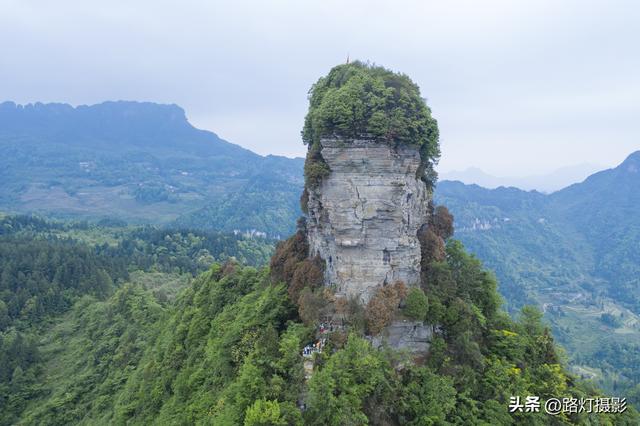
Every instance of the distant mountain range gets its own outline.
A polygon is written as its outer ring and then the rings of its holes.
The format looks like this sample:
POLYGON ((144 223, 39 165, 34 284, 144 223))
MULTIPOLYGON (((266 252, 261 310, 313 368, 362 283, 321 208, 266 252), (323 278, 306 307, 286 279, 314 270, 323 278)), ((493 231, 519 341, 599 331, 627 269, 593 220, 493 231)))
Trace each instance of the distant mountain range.
POLYGON ((0 209, 16 212, 35 212, 66 217, 114 217, 133 222, 146 222, 228 230, 265 232, 274 236, 289 235, 299 214, 298 199, 303 182, 302 175, 303 160, 274 156, 261 156, 221 139, 214 133, 194 128, 187 120, 184 111, 176 105, 130 102, 106 102, 98 105, 73 107, 65 104, 33 104, 22 106, 6 101, 0 105, 0 145, 4 154, 0 159, 0 209))
MULTIPOLYGON (((292 234, 292 226, 299 215, 299 198, 303 184, 302 172, 304 160, 272 156, 263 157, 223 140, 213 133, 193 128, 179 106, 131 102, 107 102, 99 105, 74 107, 62 104, 40 104, 21 106, 11 103, 0 104, 0 146, 4 154, 0 159, 0 210, 7 212, 34 212, 49 215, 91 219, 113 217, 139 223, 152 223, 191 228, 263 233, 276 237, 292 234)), ((640 167, 640 152, 635 152, 617 167, 593 174, 585 180, 550 194, 508 187, 488 188, 444 180, 437 185, 436 202, 448 206, 456 220, 456 236, 496 274, 510 310, 531 302, 543 308, 560 342, 567 347, 575 372, 598 379, 606 389, 629 388, 640 382, 640 167)), ((585 167, 572 172, 586 173, 585 167)))
POLYGON ((640 242, 640 215, 635 213, 640 203, 640 151, 632 154, 618 167, 593 174, 584 181, 548 195, 535 191, 525 191, 515 188, 486 189, 476 185, 466 185, 459 182, 443 181, 438 184, 435 202, 448 206, 455 216, 457 236, 490 265, 503 273, 502 285, 507 286, 513 282, 518 294, 512 297, 511 301, 519 300, 523 303, 530 300, 522 290, 535 282, 558 286, 560 281, 566 290, 570 286, 587 286, 590 291, 598 290, 632 307, 639 306, 638 289, 640 285, 640 252, 629 251, 624 248, 632 241, 640 242), (557 269, 565 268, 564 276, 546 276, 545 269, 555 263, 557 269), (518 264, 529 269, 525 275, 522 270, 508 272, 504 269, 518 264), (580 269, 567 274, 567 265, 580 265, 580 269), (493 253, 493 245, 501 246, 502 253, 493 253), (601 287, 604 282, 611 282, 612 287, 601 287), (520 282, 523 275, 527 277, 527 284, 520 282), (534 264, 538 261, 544 261, 544 266, 534 264))
POLYGON ((455 171, 440 173, 441 180, 459 181, 468 184, 476 184, 485 188, 494 189, 501 186, 508 187, 514 187, 525 190, 535 190, 545 193, 550 193, 561 189, 575 183, 584 181, 587 177, 596 172, 600 171, 604 167, 594 164, 585 163, 561 168, 549 173, 545 174, 520 177, 497 177, 486 173, 481 169, 472 167, 462 171, 455 171))

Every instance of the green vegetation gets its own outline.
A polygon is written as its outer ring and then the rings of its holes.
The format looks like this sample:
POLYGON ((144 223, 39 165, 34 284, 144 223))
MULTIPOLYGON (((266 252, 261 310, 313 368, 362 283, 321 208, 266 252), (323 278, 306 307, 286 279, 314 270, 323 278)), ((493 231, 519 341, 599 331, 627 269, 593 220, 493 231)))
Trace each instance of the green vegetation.
POLYGON ((46 240, 34 241, 10 237, 0 239, 0 294, 5 320, 0 319, 6 325, 18 323, 27 327, 40 321, 50 315, 62 313, 67 310, 78 296, 86 294, 103 297, 113 291, 113 281, 127 278, 127 269, 119 260, 95 254, 90 248, 70 241, 46 240))
MULTIPOLYGON (((217 199, 212 203, 195 211, 184 214, 172 223, 171 227, 202 230, 219 230, 230 231, 239 230, 245 232, 257 231, 265 233, 269 238, 283 238, 295 231, 293 225, 300 214, 298 199, 302 182, 300 177, 300 185, 282 181, 271 175, 271 171, 266 171, 262 174, 252 177, 252 181, 236 192, 217 199)), ((294 177, 301 175, 301 170, 295 169, 294 177)))
POLYGON ((273 250, 274 240, 259 237, 253 238, 235 234, 193 230, 186 228, 176 229, 147 226, 137 227, 118 222, 114 224, 104 221, 93 224, 86 222, 68 222, 45 220, 36 216, 7 216, 0 220, 0 238, 9 239, 18 239, 22 241, 39 240, 73 244, 77 242, 93 247, 93 251, 106 260, 117 259, 134 270, 170 272, 196 274, 205 270, 215 261, 223 261, 233 258, 245 264, 254 266, 263 265, 268 262, 273 250))
POLYGON ((508 311, 514 313, 526 303, 542 307, 557 340, 566 349, 572 370, 580 377, 590 379, 609 393, 638 401, 637 385, 640 362, 629 353, 640 346, 640 294, 638 284, 640 261, 635 247, 640 239, 640 218, 634 212, 640 202, 638 174, 634 172, 640 164, 640 152, 631 155, 618 167, 595 174, 583 182, 549 195, 510 188, 486 189, 457 182, 440 182, 436 192, 437 202, 448 206, 456 217, 458 238, 490 268, 495 271, 500 283, 500 292, 506 298, 508 311), (605 354, 611 355, 609 348, 618 348, 623 355, 609 358, 605 354))
POLYGON ((108 403, 108 393, 124 381, 137 361, 136 356, 147 343, 147 328, 159 321, 161 306, 170 306, 178 292, 187 287, 193 276, 209 268, 213 262, 236 258, 255 265, 265 264, 273 248, 271 241, 260 239, 246 239, 241 236, 200 232, 162 230, 154 228, 102 227, 85 223, 54 222, 27 216, 3 216, 0 220, 0 409, 0 424, 13 424, 30 401, 48 394, 49 402, 28 415, 43 418, 32 423, 65 424, 79 420, 87 410, 93 412, 103 410, 92 405, 98 399, 101 406, 108 403))
MULTIPOLYGON (((312 142, 309 147, 304 167, 305 185, 305 191, 308 191, 308 189, 318 187, 323 178, 327 177, 330 173, 330 169, 321 154, 321 147, 320 142, 312 142)), ((302 211, 307 212, 306 202, 302 202, 302 211)), ((308 197, 307 192, 304 192, 303 197, 308 197)))
POLYGON ((251 413, 245 421, 251 423, 276 414, 288 424, 301 416, 295 404, 302 378, 299 347, 307 331, 303 326, 287 323, 292 311, 282 286, 270 286, 267 273, 229 263, 224 266, 217 265, 201 276, 182 294, 171 308, 162 308, 148 292, 137 286, 124 286, 104 303, 82 298, 45 341, 43 355, 47 360, 44 370, 48 372, 37 396, 29 401, 20 421, 29 424, 122 424, 127 421, 136 424, 190 424, 197 423, 241 425, 246 411, 251 413))
POLYGON ((399 371, 394 369, 402 359, 399 355, 373 349, 367 341, 351 334, 345 346, 328 357, 321 370, 314 375, 309 384, 308 410, 306 419, 308 424, 321 425, 366 424, 405 424, 416 425, 444 423, 456 405, 456 391, 450 378, 437 374, 431 368, 408 365, 399 371))
POLYGON ((112 421, 110 414, 115 403, 113 394, 122 388, 138 364, 145 349, 153 340, 158 331, 157 325, 165 314, 164 310, 153 297, 139 286, 124 285, 110 298, 104 302, 88 297, 80 299, 71 311, 44 335, 41 348, 43 363, 32 387, 38 392, 25 404, 27 408, 20 416, 20 422, 24 424, 58 425, 99 423, 106 424, 112 421))
POLYGON ((66 219, 88 219, 117 218, 135 224, 145 223, 200 230, 212 230, 228 232, 257 230, 273 237, 290 235, 294 230, 295 219, 300 215, 297 201, 303 182, 302 169, 304 160, 273 156, 263 157, 221 139, 213 133, 197 129, 190 125, 183 110, 174 105, 128 102, 109 102, 102 104, 78 108, 60 104, 49 104, 22 108, 11 103, 4 103, 0 109, 0 145, 4 154, 0 160, 1 179, 0 194, 0 209, 17 213, 39 213, 66 219))
MULTIPOLYGON (((424 318, 437 328, 429 354, 417 360, 387 349, 376 350, 365 340, 356 309, 347 329, 333 332, 324 351, 316 356, 314 376, 305 382, 301 349, 314 339, 315 329, 303 323, 305 300, 318 293, 319 265, 294 253, 306 251, 305 241, 295 237, 282 243, 272 262, 273 269, 245 267, 232 260, 215 264, 191 281, 190 266, 179 267, 181 256, 158 257, 160 247, 179 252, 187 244, 172 233, 159 237, 150 230, 137 234, 137 250, 126 267, 127 275, 119 277, 109 263, 101 263, 107 246, 114 250, 109 258, 118 265, 123 242, 128 240, 110 228, 104 231, 115 244, 92 246, 60 235, 70 231, 96 239, 97 230, 90 227, 83 231, 69 225, 8 217, 14 233, 1 237, 17 240, 20 236, 38 246, 73 258, 83 252, 95 267, 68 281, 86 283, 56 290, 68 296, 70 308, 45 312, 42 318, 25 309, 22 318, 4 317, 9 323, 0 337, 0 400, 3 424, 213 424, 217 425, 434 424, 547 424, 552 421, 577 424, 638 423, 638 416, 632 409, 623 415, 596 415, 578 414, 556 419, 542 414, 507 413, 509 396, 582 396, 598 394, 566 373, 539 312, 525 307, 516 323, 500 310, 495 280, 457 241, 447 241, 443 254, 422 267, 426 285, 421 289, 407 289, 397 283, 392 294, 381 295, 381 301, 404 299, 404 315, 424 318), (102 269, 111 277, 111 290, 105 292, 94 277, 102 269), (145 252, 159 263, 145 271, 137 269, 145 252)), ((433 222, 443 224, 434 235, 441 240, 448 232, 446 211, 439 209, 433 222)), ((36 285, 33 297, 40 297, 41 291, 36 285)), ((2 294, 20 293, 14 288, 2 294)), ((603 354, 618 362, 611 352, 603 354)))
POLYGON ((287 301, 286 292, 283 286, 271 286, 268 277, 268 272, 228 264, 224 267, 216 266, 202 276, 179 298, 174 314, 162 328, 162 333, 143 359, 141 365, 131 377, 122 394, 117 398, 116 421, 132 421, 137 424, 147 424, 151 421, 170 424, 191 424, 201 422, 224 425, 242 424, 247 410, 252 407, 252 416, 266 409, 267 401, 278 406, 282 416, 294 418, 299 415, 295 407, 303 378, 300 350, 306 331, 304 327, 289 322, 295 311, 287 301))
POLYGON ((416 320, 425 320, 427 315, 428 307, 428 300, 423 290, 419 288, 411 288, 408 292, 405 300, 405 304, 404 313, 409 317, 416 320))
POLYGON ((619 317, 607 312, 608 313, 605 313, 601 314, 600 319, 602 323, 606 325, 615 329, 621 327, 623 324, 619 317))
POLYGON ((305 169, 306 186, 315 187, 329 170, 321 155, 320 138, 339 138, 347 141, 351 139, 373 139, 394 145, 403 144, 418 147, 423 163, 418 175, 432 186, 435 182, 435 172, 433 166, 439 157, 438 132, 437 124, 420 93, 418 86, 405 75, 393 72, 382 67, 357 62, 336 66, 326 76, 319 79, 313 86, 309 93, 309 108, 302 133, 303 140, 309 147, 305 169))
MULTIPOLYGON (((343 330, 330 336, 328 349, 316 360, 317 371, 310 381, 304 420, 309 424, 428 424, 432 423, 477 424, 511 424, 523 422, 530 424, 568 423, 583 424, 613 421, 631 425, 639 419, 631 409, 627 416, 608 417, 579 413, 552 418, 542 413, 508 413, 505 409, 511 396, 539 395, 542 400, 559 395, 578 398, 597 395, 597 391, 568 374, 554 345, 549 328, 542 324, 542 313, 531 307, 523 307, 516 323, 499 309, 500 304, 495 277, 481 267, 480 262, 466 252, 459 241, 443 241, 453 233, 451 214, 441 206, 434 210, 428 231, 419 235, 423 246, 422 289, 407 290, 400 284, 384 287, 373 297, 364 312, 368 333, 375 334, 388 323, 400 301, 404 298, 405 310, 425 319, 437 329, 427 358, 415 365, 397 352, 373 350, 367 341, 360 337, 364 328, 357 326, 357 308, 347 321, 351 334, 345 339, 343 330)), ((318 294, 315 285, 301 289, 293 277, 306 256, 306 247, 299 234, 279 246, 272 262, 273 273, 296 289, 289 294, 303 294, 298 300, 299 315, 304 318, 308 309, 305 294, 318 294)), ((327 300, 316 300, 320 310, 326 309, 327 300)))
POLYGON ((419 87, 405 75, 396 73, 382 67, 356 62, 334 67, 327 76, 320 78, 312 87, 309 98, 310 104, 303 131, 303 140, 309 144, 319 141, 323 137, 334 136, 351 139, 366 136, 392 143, 406 144, 421 147, 426 145, 429 160, 434 159, 438 154, 438 133, 436 121, 431 117, 431 112, 420 95, 419 87))

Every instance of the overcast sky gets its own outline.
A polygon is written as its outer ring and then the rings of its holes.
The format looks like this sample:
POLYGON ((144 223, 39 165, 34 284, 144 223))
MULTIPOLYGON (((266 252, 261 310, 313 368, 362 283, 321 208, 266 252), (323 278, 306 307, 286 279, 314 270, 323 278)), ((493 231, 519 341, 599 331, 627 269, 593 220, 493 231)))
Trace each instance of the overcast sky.
POLYGON ((176 103, 183 107, 193 124, 261 154, 304 155, 300 132, 307 106, 306 94, 312 82, 348 57, 370 61, 408 74, 420 87, 440 125, 442 157, 439 169, 444 172, 476 166, 491 174, 517 176, 544 173, 560 167, 584 163, 614 166, 640 146, 640 4, 632 1, 384 1, 183 1, 0 0, 0 101, 88 104, 120 99, 176 103))

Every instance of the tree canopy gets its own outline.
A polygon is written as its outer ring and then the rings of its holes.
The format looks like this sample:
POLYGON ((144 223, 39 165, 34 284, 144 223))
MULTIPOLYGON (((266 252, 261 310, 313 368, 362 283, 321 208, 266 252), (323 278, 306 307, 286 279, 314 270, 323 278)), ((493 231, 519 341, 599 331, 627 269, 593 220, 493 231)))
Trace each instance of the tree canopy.
POLYGON ((320 138, 339 138, 348 140, 360 138, 382 141, 395 145, 400 144, 419 147, 423 164, 420 173, 425 181, 430 182, 435 180, 432 167, 439 157, 438 131, 437 122, 431 115, 431 111, 422 97, 418 86, 407 75, 394 72, 383 67, 357 61, 352 63, 339 65, 333 68, 325 77, 321 77, 312 87, 309 93, 309 108, 302 133, 303 141, 310 146, 306 169, 307 182, 315 183, 325 169, 319 166, 321 160, 318 156, 320 138))
POLYGON ((348 138, 366 137, 418 146, 429 145, 428 154, 434 157, 438 155, 438 131, 437 124, 424 100, 420 95, 419 87, 407 76, 381 67, 357 61, 353 63, 338 65, 313 85, 309 93, 310 104, 303 131, 303 139, 305 143, 310 143, 322 137, 338 136, 348 138))
POLYGON ((420 89, 407 75, 394 72, 383 67, 357 61, 352 63, 339 65, 332 68, 326 76, 319 79, 309 90, 309 110, 305 119, 302 137, 304 143, 310 145, 305 166, 305 177, 307 186, 316 186, 330 170, 322 158, 320 143, 320 138, 338 138, 346 140, 359 138, 381 141, 394 145, 404 145, 413 146, 419 149, 422 162, 418 176, 431 186, 435 183, 436 175, 433 166, 440 156, 438 123, 431 115, 431 110, 420 95, 420 89))

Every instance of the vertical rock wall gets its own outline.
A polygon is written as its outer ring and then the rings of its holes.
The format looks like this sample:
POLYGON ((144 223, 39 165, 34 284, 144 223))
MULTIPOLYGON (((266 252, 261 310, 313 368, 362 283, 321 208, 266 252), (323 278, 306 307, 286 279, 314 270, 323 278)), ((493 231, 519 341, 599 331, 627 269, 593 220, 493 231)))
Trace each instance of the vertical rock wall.
POLYGON ((400 280, 409 286, 419 284, 421 251, 416 231, 427 221, 428 205, 431 196, 422 180, 415 177, 420 164, 420 155, 416 148, 403 146, 395 148, 387 144, 364 140, 341 140, 323 139, 321 143, 323 157, 331 171, 318 188, 309 189, 307 233, 311 256, 319 255, 325 262, 325 284, 334 286, 337 295, 358 298, 366 304, 378 287, 400 280))

